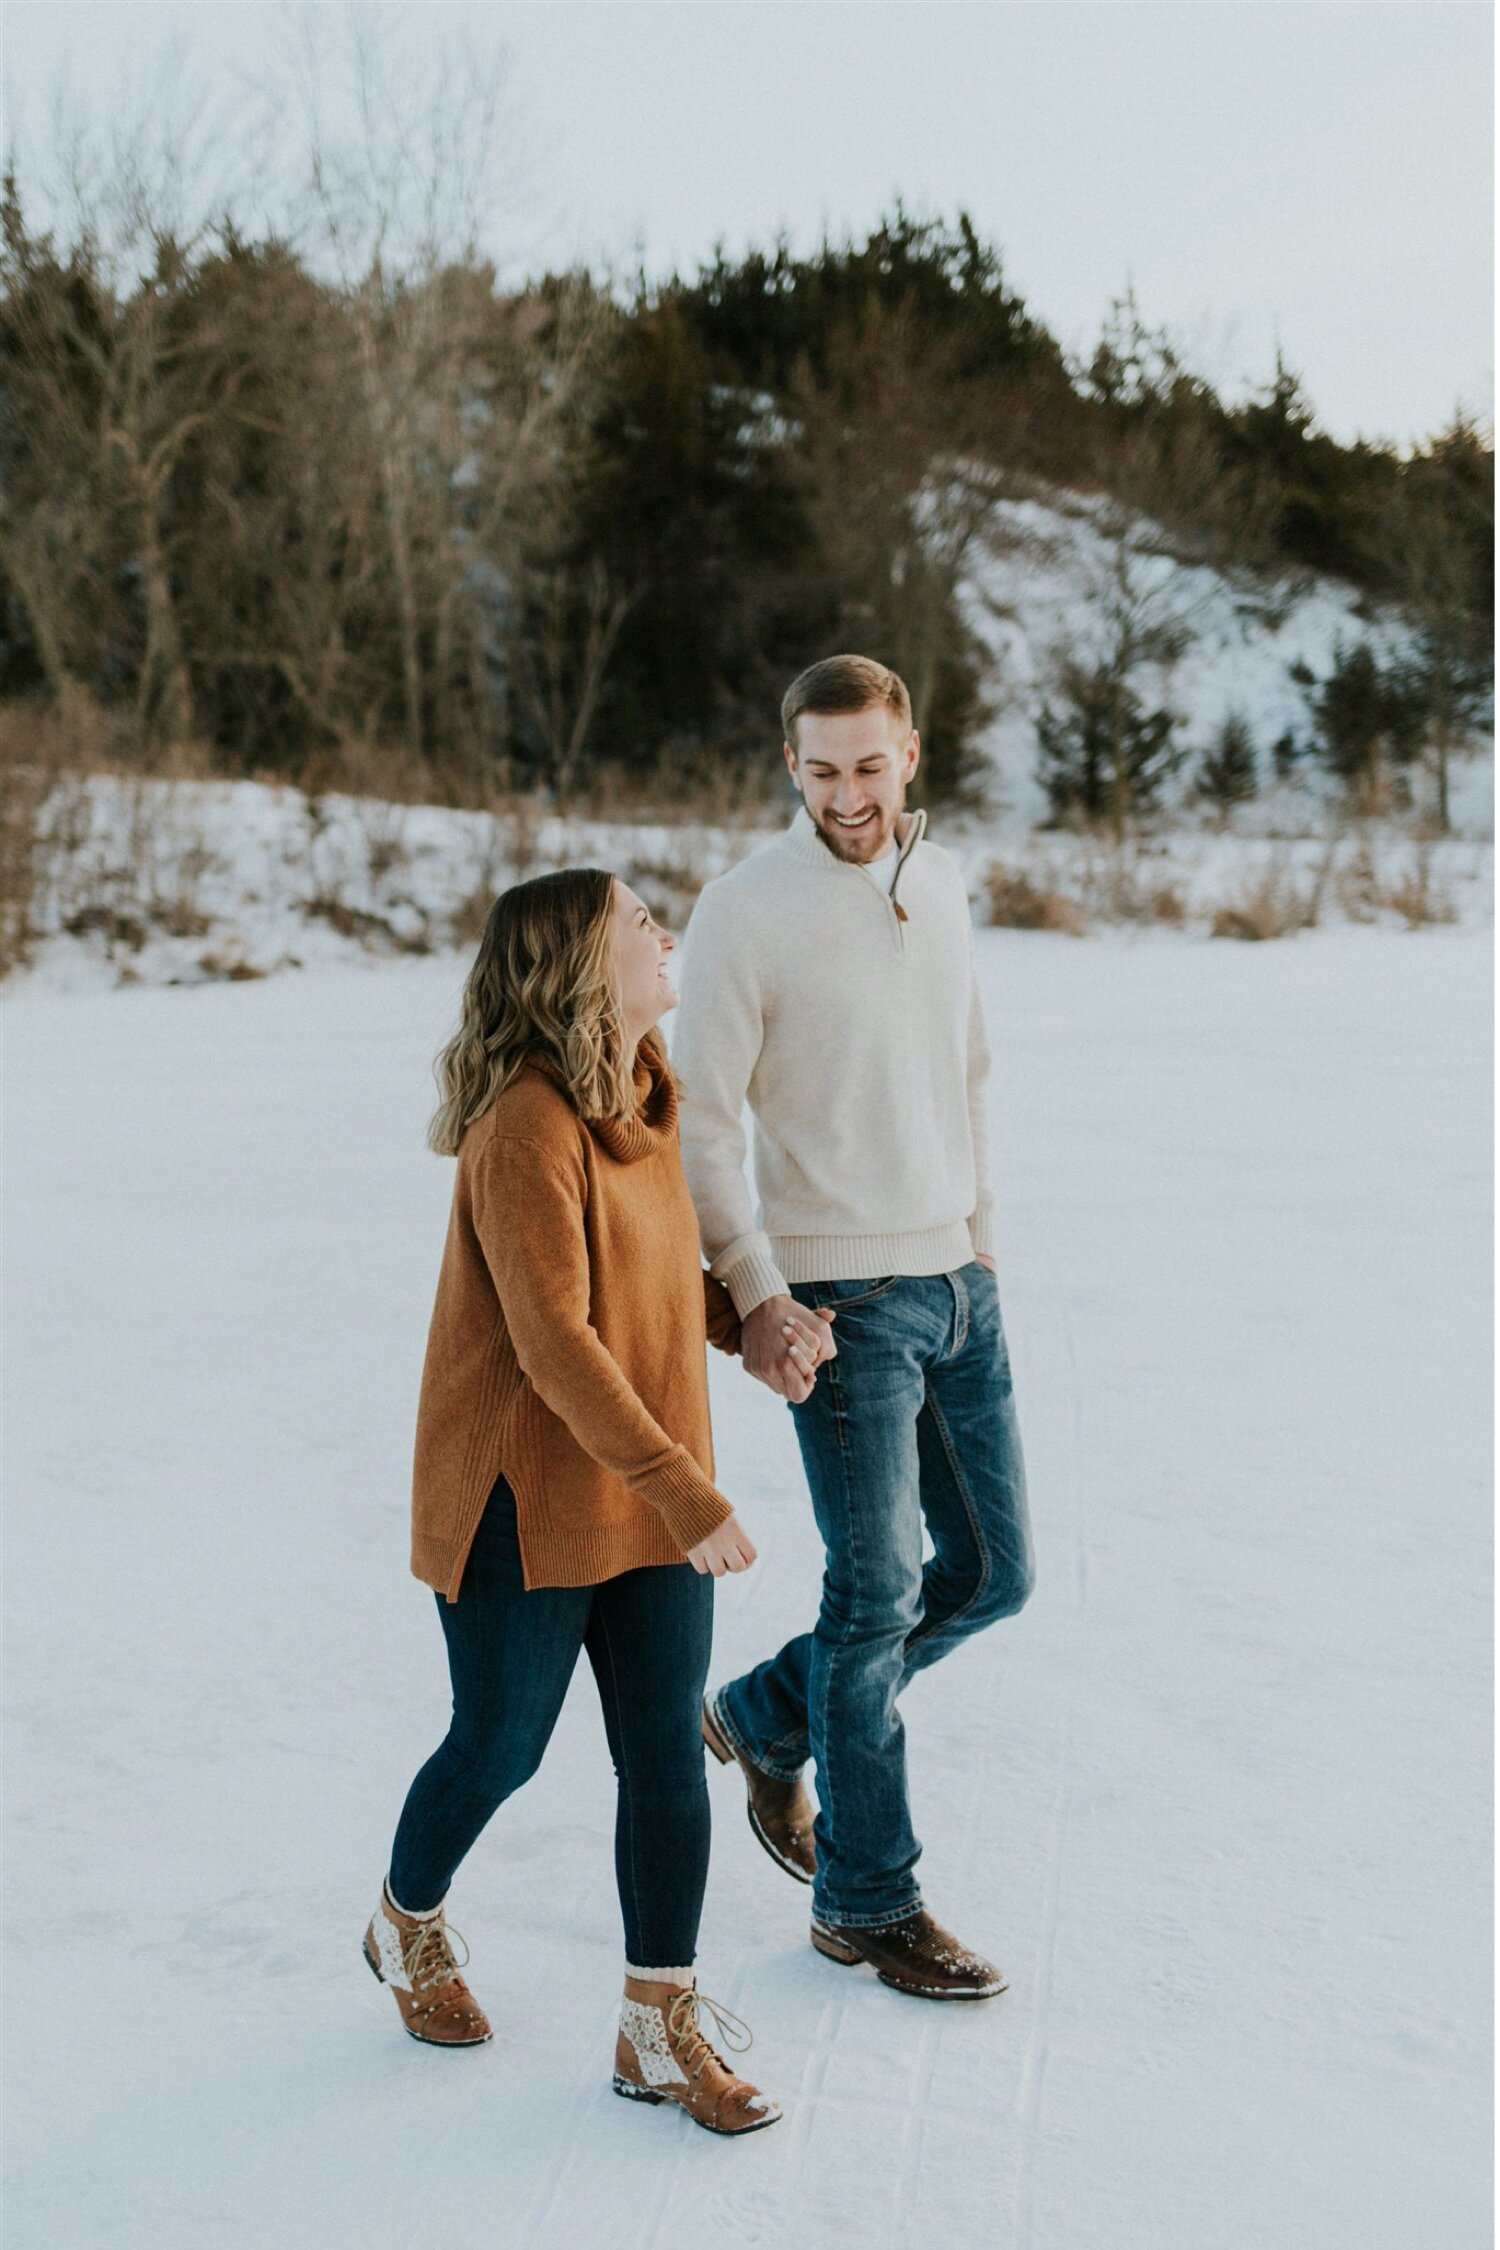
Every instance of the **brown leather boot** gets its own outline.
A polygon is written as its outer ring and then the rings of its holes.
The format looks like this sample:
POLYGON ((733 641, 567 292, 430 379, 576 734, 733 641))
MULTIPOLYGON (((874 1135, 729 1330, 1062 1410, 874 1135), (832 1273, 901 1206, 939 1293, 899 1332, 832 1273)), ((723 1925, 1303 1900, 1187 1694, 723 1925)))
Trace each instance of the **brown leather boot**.
POLYGON ((743 2052, 752 2042, 747 2027, 717 2003, 698 1993, 695 1987, 638 1979, 626 1974, 612 2087, 622 2097, 651 2104, 674 2100, 701 2127, 722 2135, 738 2135, 760 2130, 778 2121, 783 2113, 776 2102, 739 2077, 709 2043, 699 2027, 699 2008, 706 2010, 733 2051, 743 2052))
POLYGON ((828 1958, 845 1964, 870 1963, 881 1980, 897 1990, 933 2000, 970 2000, 993 1996, 1007 1989, 1007 1980, 996 1966, 965 1948, 923 1909, 894 1922, 873 1929, 834 1925, 813 1918, 811 1930, 812 1945, 828 1958))
POLYGON ((721 1764, 738 1763, 748 1784, 748 1816, 752 1830, 768 1854, 794 1879, 810 1885, 816 1868, 812 1805, 801 1779, 788 1782, 766 1775, 739 1754, 717 1716, 713 1697, 706 1697, 702 1706, 701 1727, 704 1741, 721 1764))
POLYGON ((446 1929, 441 1909, 431 1917, 409 1916, 396 1907, 383 1885, 381 1899, 363 1939, 363 1954, 374 1976, 392 1990, 406 2032, 419 2041, 450 2048, 486 2043, 492 2036, 490 2024, 460 1976, 450 1941, 459 1934, 446 1929))

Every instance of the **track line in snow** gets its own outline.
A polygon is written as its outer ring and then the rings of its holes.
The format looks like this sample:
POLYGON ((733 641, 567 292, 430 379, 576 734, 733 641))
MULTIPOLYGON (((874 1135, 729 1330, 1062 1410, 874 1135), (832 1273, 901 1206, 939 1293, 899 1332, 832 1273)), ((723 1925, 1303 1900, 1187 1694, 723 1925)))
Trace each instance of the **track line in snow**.
MULTIPOLYGON (((1072 1671, 1058 1722, 1054 1788, 1037 1986, 1031 2029, 1021 2070, 1017 2107, 1022 2136, 1010 2235, 1010 2250, 1028 2250, 1034 2239, 1036 2146, 1040 2131, 1050 2039, 1052 1988, 1062 1902, 1065 1843, 1073 1793, 1072 1772, 1076 1669, 1072 1671)), ((1069 1394, 1065 1480, 1070 1499, 1071 1581, 1073 1592, 1073 1638, 1078 1645, 1088 1585, 1087 1505, 1082 1474, 1083 1397, 1073 1324, 1065 1292, 1060 1291, 1061 1325, 1069 1394)))

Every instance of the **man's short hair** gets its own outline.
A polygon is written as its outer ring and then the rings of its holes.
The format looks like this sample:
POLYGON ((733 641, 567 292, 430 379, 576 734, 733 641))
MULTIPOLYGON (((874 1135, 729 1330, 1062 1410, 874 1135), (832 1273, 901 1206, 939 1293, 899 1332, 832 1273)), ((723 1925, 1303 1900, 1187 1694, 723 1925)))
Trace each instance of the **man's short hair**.
POLYGON ((796 724, 802 714, 846 714, 877 707, 887 708, 904 735, 912 729, 912 710, 907 686, 896 672, 875 660, 855 654, 840 654, 818 661, 798 675, 784 694, 781 710, 785 742, 797 750, 796 724))

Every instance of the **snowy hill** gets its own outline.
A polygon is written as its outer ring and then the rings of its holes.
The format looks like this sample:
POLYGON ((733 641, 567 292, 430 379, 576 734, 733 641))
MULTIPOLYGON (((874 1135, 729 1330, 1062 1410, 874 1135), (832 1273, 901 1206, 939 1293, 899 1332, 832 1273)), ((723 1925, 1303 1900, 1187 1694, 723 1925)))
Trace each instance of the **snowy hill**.
MULTIPOLYGON (((1137 625, 1181 637, 1182 653, 1173 663, 1143 662, 1134 676, 1145 699, 1176 711, 1188 757, 1164 793, 1164 806, 1181 812, 1199 756, 1231 713, 1245 720, 1255 749, 1261 796, 1235 813, 1240 831, 1295 833, 1323 825, 1337 807, 1337 789, 1330 779, 1304 764, 1293 783, 1276 782, 1272 746, 1286 734, 1305 742, 1309 726, 1306 694, 1291 673, 1300 664, 1320 682, 1332 670, 1337 649, 1367 641, 1383 662, 1405 650, 1411 637, 1398 617, 1372 608, 1350 585, 1308 573, 1299 579, 1229 578, 1216 569, 1177 560, 1164 533, 1145 518, 1127 522, 1113 504, 1088 495, 1055 492, 1051 499, 1001 503, 997 511, 1001 533, 967 579, 966 615, 994 656, 994 690, 1002 706, 985 740, 999 804, 1023 828, 1045 819, 1048 807, 1036 777, 1036 719, 1059 651, 1090 659, 1102 654, 1110 616, 1128 606, 1137 625)), ((1455 768, 1454 830, 1464 837, 1487 838, 1493 834, 1493 736, 1455 768)))

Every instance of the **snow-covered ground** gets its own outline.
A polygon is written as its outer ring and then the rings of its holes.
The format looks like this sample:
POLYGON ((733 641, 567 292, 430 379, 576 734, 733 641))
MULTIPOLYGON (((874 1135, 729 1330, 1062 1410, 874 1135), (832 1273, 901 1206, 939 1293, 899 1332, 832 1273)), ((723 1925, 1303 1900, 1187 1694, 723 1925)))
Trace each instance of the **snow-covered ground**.
MULTIPOLYGON (((17 2249, 448 2250, 746 2243, 997 2250, 1467 2250, 1488 2240, 1489 943, 1473 931, 1333 930, 1269 947, 979 933, 994 1048, 1002 1277, 1031 1473, 1041 1578, 1032 1607, 914 1685, 907 1707, 925 1883, 939 1915, 1004 1961, 1013 1989, 983 2008, 925 2007, 816 1956, 806 1941, 806 1899, 754 1845, 732 1775, 712 1773, 717 1832, 701 1959, 703 1984, 754 2024, 753 2070, 786 2103, 786 2122, 739 2146, 613 2099, 608 2082, 619 1948, 610 1866, 611 1778, 586 1668, 541 1773, 480 1840, 451 1902, 497 2039, 469 2054, 416 2047, 356 1954, 404 1788, 447 1719, 441 1639, 430 1596, 406 1575, 406 1479, 415 1388, 452 1173, 421 1149, 429 1076, 462 971, 452 956, 179 991, 19 992, 7 1003, 9 1632, 7 2243, 17 2249)), ((720 1589, 715 1670, 741 1666, 811 1616, 820 1566, 787 1414, 768 1392, 714 1364, 720 1470, 763 1549, 757 1569, 720 1589)))

